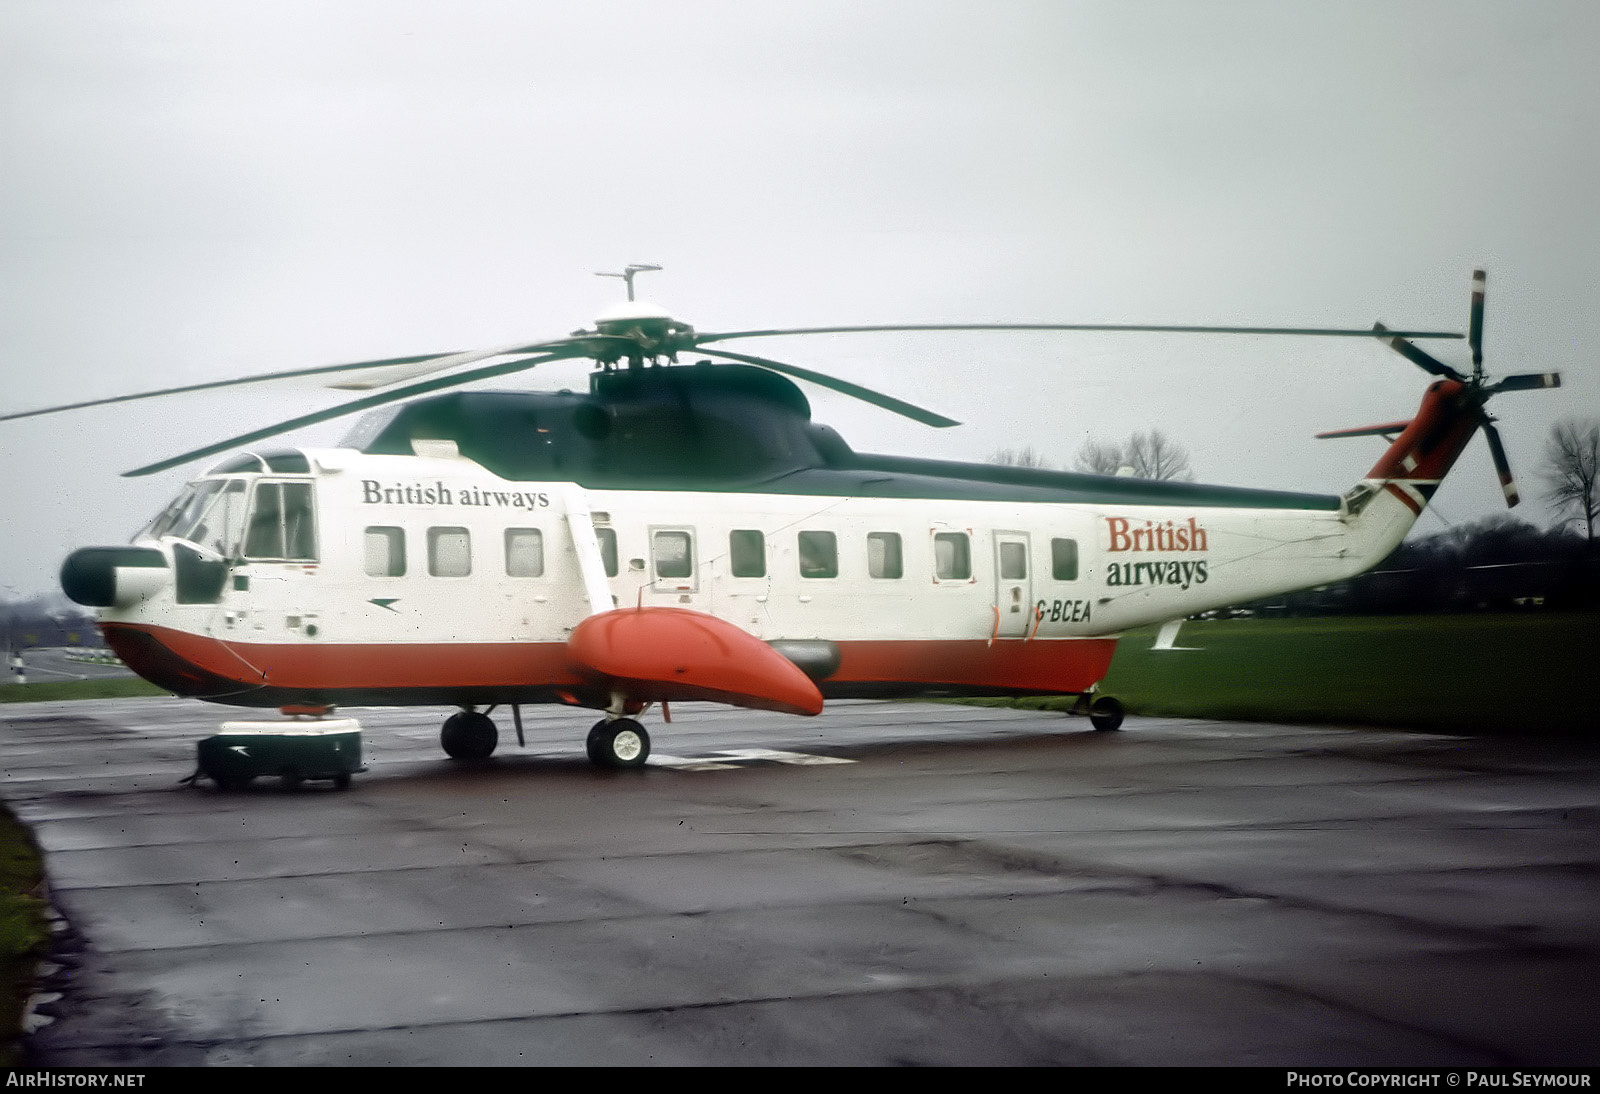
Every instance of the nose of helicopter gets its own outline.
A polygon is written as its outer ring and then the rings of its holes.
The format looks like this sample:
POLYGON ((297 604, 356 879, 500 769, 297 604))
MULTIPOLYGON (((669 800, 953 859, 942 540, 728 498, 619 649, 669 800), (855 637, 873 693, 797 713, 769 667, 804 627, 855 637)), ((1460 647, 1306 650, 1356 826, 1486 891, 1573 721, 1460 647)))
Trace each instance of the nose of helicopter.
POLYGON ((127 607, 152 595, 168 583, 170 575, 167 559, 161 551, 149 547, 114 546, 82 548, 71 553, 63 563, 60 578, 62 590, 73 602, 92 607, 127 607))

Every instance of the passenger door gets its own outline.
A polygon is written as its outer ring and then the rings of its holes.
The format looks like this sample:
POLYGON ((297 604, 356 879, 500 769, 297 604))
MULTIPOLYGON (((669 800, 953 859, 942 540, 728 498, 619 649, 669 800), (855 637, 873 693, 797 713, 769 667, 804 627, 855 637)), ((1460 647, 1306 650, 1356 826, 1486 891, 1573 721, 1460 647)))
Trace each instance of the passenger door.
POLYGON ((996 632, 998 637, 1027 637, 1031 630, 1033 617, 1030 541, 1027 532, 994 532, 995 606, 998 616, 996 632))

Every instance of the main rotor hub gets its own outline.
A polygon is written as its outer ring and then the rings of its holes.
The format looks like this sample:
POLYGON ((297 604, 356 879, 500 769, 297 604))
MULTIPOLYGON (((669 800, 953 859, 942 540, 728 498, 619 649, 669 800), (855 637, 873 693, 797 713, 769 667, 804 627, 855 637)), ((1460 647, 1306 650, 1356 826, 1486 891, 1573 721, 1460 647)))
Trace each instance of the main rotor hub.
POLYGON ((624 346, 611 341, 596 357, 604 364, 611 365, 626 355, 635 367, 646 359, 667 358, 673 361, 678 350, 692 346, 695 333, 690 325, 676 320, 664 309, 648 302, 629 301, 609 308, 596 318, 594 333, 631 344, 624 346))

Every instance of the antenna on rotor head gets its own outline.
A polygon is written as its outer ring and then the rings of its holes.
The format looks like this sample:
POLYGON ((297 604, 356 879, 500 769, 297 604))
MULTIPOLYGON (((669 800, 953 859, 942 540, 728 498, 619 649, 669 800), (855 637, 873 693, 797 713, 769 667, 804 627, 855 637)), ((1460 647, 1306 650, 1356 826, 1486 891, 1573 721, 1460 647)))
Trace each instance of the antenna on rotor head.
POLYGON ((597 272, 595 276, 613 277, 623 279, 626 286, 627 298, 630 302, 635 300, 633 281, 635 276, 641 272, 658 271, 662 269, 659 265, 643 264, 629 264, 622 273, 602 272, 597 272))

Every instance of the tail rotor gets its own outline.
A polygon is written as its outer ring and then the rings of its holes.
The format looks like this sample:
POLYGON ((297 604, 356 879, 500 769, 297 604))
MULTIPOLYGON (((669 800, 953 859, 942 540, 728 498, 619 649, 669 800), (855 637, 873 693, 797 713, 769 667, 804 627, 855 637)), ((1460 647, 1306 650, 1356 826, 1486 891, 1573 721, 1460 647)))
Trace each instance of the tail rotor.
MULTIPOLYGON (((1494 424, 1496 420, 1486 409, 1487 399, 1502 392, 1547 389, 1561 386, 1560 374, 1554 372, 1509 375, 1490 384, 1483 368, 1482 336, 1487 273, 1479 268, 1473 275, 1468 339, 1472 358, 1472 371, 1470 376, 1440 361, 1404 338, 1395 337, 1388 340, 1391 347, 1429 373, 1463 385, 1462 397, 1469 402, 1484 432, 1495 468, 1508 506, 1516 506, 1520 500, 1503 443, 1494 424)), ((1383 332, 1387 329, 1381 323, 1373 325, 1375 331, 1383 332)))

